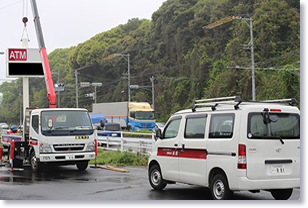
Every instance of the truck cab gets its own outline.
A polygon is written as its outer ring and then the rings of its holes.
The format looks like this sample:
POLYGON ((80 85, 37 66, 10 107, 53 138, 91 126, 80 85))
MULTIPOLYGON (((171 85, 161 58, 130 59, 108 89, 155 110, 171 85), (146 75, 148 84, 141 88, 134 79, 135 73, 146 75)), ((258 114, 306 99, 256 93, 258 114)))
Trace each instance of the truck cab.
POLYGON ((153 131, 155 130, 155 120, 154 111, 151 107, 149 103, 143 102, 130 102, 128 103, 129 115, 129 122, 128 122, 130 125, 132 130, 135 131, 146 129, 153 131))
POLYGON ((71 164, 76 165, 79 170, 85 170, 87 167, 90 160, 95 158, 95 145, 94 141, 95 135, 94 131, 88 111, 86 109, 68 108, 63 108, 59 109, 55 108, 47 108, 43 109, 26 109, 24 134, 19 141, 9 135, 2 135, 2 141, 5 141, 10 149, 13 141, 15 148, 13 162, 14 167, 22 166, 24 164, 30 164, 33 171, 37 171, 42 168, 44 164, 48 164, 67 165, 71 164))

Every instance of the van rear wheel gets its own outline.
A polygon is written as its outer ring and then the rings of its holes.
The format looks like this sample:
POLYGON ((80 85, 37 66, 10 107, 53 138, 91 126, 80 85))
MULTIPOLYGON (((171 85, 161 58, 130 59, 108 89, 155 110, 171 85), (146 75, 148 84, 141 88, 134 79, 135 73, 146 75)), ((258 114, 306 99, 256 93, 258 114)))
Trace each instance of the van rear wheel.
POLYGON ((150 168, 149 175, 149 181, 151 186, 156 190, 161 190, 165 188, 167 184, 163 179, 160 168, 158 165, 154 165, 150 168))
POLYGON ((232 195, 232 191, 229 188, 229 186, 227 180, 225 176, 221 174, 216 174, 211 181, 210 188, 211 194, 213 199, 216 200, 225 200, 229 199, 232 195))
POLYGON ((277 200, 288 200, 291 196, 293 192, 293 189, 282 189, 280 190, 272 190, 271 193, 273 197, 277 200))

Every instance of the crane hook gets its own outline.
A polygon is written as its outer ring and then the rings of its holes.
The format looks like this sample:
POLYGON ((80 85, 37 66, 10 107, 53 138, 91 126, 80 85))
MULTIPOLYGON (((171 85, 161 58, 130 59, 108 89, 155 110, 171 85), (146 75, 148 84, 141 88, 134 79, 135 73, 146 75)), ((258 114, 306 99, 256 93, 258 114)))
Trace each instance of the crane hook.
POLYGON ((23 24, 24 22, 25 28, 28 21, 28 18, 27 17, 23 17, 22 20, 23 24))

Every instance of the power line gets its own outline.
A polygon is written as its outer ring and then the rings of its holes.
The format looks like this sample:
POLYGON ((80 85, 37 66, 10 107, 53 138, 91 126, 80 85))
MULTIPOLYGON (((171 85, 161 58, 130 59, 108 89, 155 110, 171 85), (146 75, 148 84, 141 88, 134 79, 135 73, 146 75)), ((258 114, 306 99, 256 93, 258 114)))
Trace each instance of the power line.
POLYGON ((4 9, 13 5, 23 2, 23 0, 20 0, 22 1, 15 2, 11 4, 1 7, 0 6, 0 10, 3 9, 4 9))

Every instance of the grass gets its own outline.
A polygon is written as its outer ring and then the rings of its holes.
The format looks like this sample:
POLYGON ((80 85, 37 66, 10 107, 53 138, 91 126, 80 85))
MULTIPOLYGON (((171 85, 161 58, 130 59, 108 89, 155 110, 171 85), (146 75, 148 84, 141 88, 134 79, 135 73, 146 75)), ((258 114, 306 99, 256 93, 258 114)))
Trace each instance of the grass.
MULTIPOLYGON (((148 158, 150 157, 146 156, 142 156, 131 152, 123 152, 122 154, 120 150, 114 151, 108 151, 99 149, 98 151, 97 160, 97 164, 102 165, 107 164, 119 166, 147 166, 148 158)), ((92 160, 88 163, 92 164, 95 164, 95 160, 92 160)))

